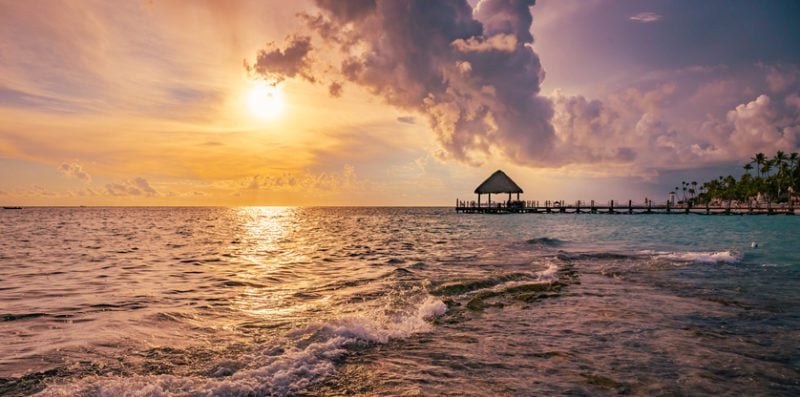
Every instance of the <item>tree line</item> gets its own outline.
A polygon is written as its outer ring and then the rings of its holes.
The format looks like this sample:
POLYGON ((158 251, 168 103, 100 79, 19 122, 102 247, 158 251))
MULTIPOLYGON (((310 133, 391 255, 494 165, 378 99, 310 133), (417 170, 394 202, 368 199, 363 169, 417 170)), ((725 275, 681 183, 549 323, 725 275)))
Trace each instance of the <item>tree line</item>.
POLYGON ((800 157, 796 151, 787 155, 784 151, 777 151, 773 157, 769 158, 764 153, 758 152, 743 166, 744 172, 738 180, 733 175, 721 176, 701 184, 695 181, 688 182, 683 181, 681 186, 675 186, 675 195, 680 198, 682 193, 682 201, 693 205, 704 204, 714 201, 732 201, 747 202, 755 200, 767 201, 775 203, 783 203, 787 202, 800 191, 800 157))

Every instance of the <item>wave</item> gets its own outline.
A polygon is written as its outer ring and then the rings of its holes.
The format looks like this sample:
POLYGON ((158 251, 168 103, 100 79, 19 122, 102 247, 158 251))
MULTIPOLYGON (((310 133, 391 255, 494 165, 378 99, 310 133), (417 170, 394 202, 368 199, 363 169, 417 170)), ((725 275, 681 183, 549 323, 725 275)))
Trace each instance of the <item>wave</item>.
POLYGON ((733 251, 663 251, 643 250, 634 253, 622 252, 569 253, 563 251, 559 251, 558 258, 562 260, 613 260, 611 261, 649 259, 664 260, 680 264, 691 263, 705 263, 709 264, 718 263, 740 263, 743 259, 743 254, 733 251))
POLYGON ((462 280, 443 284, 439 286, 432 291, 432 295, 443 296, 449 296, 462 295, 474 291, 490 288, 512 281, 530 279, 534 276, 528 273, 508 273, 485 278, 478 279, 462 280))
POLYGON ((727 263, 732 264, 741 262, 743 255, 732 251, 710 251, 706 252, 656 252, 651 255, 658 259, 664 259, 676 262, 703 263, 711 264, 716 263, 727 263))
POLYGON ((526 240, 526 243, 535 245, 539 245, 553 247, 558 247, 563 245, 567 242, 556 238, 546 237, 541 237, 537 238, 526 240))
POLYGON ((560 267, 556 263, 552 261, 548 261, 548 267, 545 269, 536 273, 537 281, 544 282, 551 282, 559 280, 558 274, 560 267))
POLYGON ((49 314, 36 312, 37 313, 28 313, 14 314, 10 313, 6 314, 0 314, 0 322, 13 321, 29 319, 48 316, 49 314))
POLYGON ((532 303, 541 299, 559 296, 562 289, 572 284, 579 283, 578 274, 570 263, 551 258, 546 260, 546 269, 534 272, 497 274, 483 278, 456 281, 442 284, 432 290, 431 294, 445 297, 447 304, 450 309, 446 315, 441 318, 437 318, 437 322, 453 324, 462 321, 469 317, 468 312, 478 312, 490 307, 503 307, 514 302, 532 303))
POLYGON ((563 261, 595 259, 596 260, 625 260, 638 258, 644 256, 644 254, 637 254, 613 252, 573 252, 559 251, 557 257, 559 259, 563 261))
POLYGON ((407 307, 403 313, 389 317, 378 312, 356 317, 340 318, 324 323, 312 325, 290 332, 283 343, 279 343, 253 354, 249 354, 234 361, 226 360, 217 364, 203 376, 198 375, 184 376, 166 374, 104 377, 96 376, 84 378, 70 384, 52 385, 36 396, 63 396, 86 395, 109 396, 190 396, 209 395, 222 396, 255 395, 285 396, 297 394, 333 372, 337 362, 342 359, 354 348, 383 344, 394 339, 403 339, 415 334, 432 330, 431 320, 444 314, 448 308, 442 301, 429 295, 418 297, 417 304, 407 307))

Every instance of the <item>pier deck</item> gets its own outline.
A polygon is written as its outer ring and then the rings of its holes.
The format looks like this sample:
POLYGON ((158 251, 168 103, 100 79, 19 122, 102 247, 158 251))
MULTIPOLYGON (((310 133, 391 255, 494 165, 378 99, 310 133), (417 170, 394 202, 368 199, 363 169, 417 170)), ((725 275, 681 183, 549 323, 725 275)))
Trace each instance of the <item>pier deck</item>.
POLYGON ((625 203, 616 203, 612 201, 607 204, 596 204, 592 201, 587 203, 581 201, 571 204, 561 204, 560 202, 516 201, 509 203, 482 203, 478 206, 476 203, 457 200, 455 210, 459 213, 505 214, 511 213, 552 214, 687 214, 712 215, 795 215, 795 208, 793 204, 773 204, 769 203, 720 205, 693 205, 667 203, 659 204, 652 203, 646 204, 629 202, 625 203))

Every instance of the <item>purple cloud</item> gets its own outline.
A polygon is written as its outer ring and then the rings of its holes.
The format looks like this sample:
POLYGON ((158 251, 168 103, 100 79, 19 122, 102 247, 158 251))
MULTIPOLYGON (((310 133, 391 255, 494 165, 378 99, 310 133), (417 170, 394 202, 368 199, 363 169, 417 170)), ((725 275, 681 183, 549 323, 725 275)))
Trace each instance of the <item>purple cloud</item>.
POLYGON ((255 63, 251 65, 245 61, 245 68, 250 72, 264 77, 274 82, 279 82, 288 77, 300 76, 308 80, 314 82, 314 77, 308 72, 309 62, 308 55, 312 49, 310 36, 288 36, 286 39, 286 46, 282 49, 276 46, 274 42, 270 43, 267 49, 263 49, 258 52, 255 63))
POLYGON ((629 17, 628 19, 636 22, 643 23, 651 23, 656 22, 662 19, 662 15, 660 15, 654 12, 641 12, 637 14, 629 17))

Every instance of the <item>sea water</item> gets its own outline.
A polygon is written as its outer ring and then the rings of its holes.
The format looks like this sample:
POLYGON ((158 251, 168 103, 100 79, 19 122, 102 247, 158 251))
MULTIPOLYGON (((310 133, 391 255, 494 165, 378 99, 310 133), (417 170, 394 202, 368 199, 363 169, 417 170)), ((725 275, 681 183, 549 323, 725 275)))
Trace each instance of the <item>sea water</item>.
POLYGON ((531 214, 497 215, 459 214, 447 208, 264 208, 29 208, 0 214, 0 395, 91 396, 444 395, 617 395, 800 395, 800 216, 758 216, 531 214))

